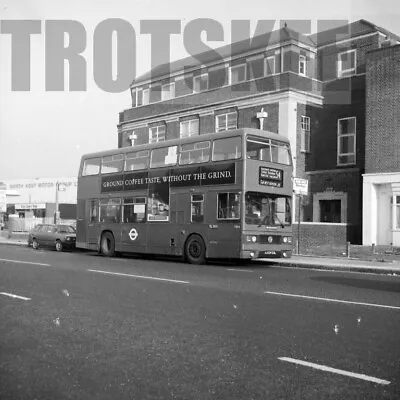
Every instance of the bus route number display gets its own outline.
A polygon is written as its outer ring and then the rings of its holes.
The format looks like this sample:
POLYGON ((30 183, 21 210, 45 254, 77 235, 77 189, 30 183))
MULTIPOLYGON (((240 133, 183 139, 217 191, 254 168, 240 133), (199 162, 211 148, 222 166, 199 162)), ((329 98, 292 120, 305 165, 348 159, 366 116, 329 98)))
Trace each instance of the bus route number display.
POLYGON ((267 167, 263 166, 259 167, 259 184, 263 186, 276 187, 283 187, 283 170, 267 167))

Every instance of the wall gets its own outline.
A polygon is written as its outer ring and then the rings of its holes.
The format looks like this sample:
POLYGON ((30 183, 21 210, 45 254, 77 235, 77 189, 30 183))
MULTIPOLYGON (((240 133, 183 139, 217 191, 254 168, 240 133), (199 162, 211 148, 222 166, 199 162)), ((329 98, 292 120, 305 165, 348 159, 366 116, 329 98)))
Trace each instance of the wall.
MULTIPOLYGON (((300 223, 300 254, 306 254, 311 248, 321 246, 345 247, 347 242, 350 241, 351 237, 353 234, 353 226, 346 224, 338 224, 316 223, 300 223)), ((298 227, 296 223, 293 227, 293 240, 294 250, 296 249, 296 245, 298 238, 298 227)))
POLYGON ((367 58, 367 72, 366 127, 366 173, 371 173, 394 172, 400 171, 400 45, 398 45, 371 52, 367 58))

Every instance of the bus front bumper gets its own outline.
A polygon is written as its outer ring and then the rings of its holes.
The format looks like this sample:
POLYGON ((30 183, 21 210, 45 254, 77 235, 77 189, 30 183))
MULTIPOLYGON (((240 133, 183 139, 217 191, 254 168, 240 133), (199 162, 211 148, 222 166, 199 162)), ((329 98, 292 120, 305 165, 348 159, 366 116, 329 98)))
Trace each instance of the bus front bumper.
POLYGON ((243 259, 250 259, 271 258, 290 258, 292 255, 292 250, 290 249, 282 249, 276 250, 278 249, 270 250, 259 250, 253 249, 255 250, 242 250, 240 253, 240 258, 243 259))

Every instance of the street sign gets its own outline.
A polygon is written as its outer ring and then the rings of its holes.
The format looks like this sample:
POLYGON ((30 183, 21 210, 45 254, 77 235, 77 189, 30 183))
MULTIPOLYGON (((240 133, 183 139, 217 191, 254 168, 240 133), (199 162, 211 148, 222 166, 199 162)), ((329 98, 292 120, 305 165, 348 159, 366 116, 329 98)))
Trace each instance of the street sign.
POLYGON ((296 194, 303 195, 307 195, 308 193, 308 181, 307 179, 297 178, 293 178, 293 189, 296 194))

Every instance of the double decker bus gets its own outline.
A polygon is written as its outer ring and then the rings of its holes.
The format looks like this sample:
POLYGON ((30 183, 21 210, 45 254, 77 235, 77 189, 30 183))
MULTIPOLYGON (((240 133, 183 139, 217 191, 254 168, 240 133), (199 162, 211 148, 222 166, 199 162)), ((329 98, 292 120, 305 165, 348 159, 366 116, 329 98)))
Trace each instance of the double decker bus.
POLYGON ((239 259, 251 259, 275 257, 290 257, 292 249, 292 162, 289 141, 280 135, 255 129, 244 128, 216 133, 207 134, 89 154, 82 156, 78 179, 77 222, 77 247, 97 251, 106 256, 113 256, 117 253, 138 253, 180 256, 190 263, 202 265, 208 258, 239 259))

